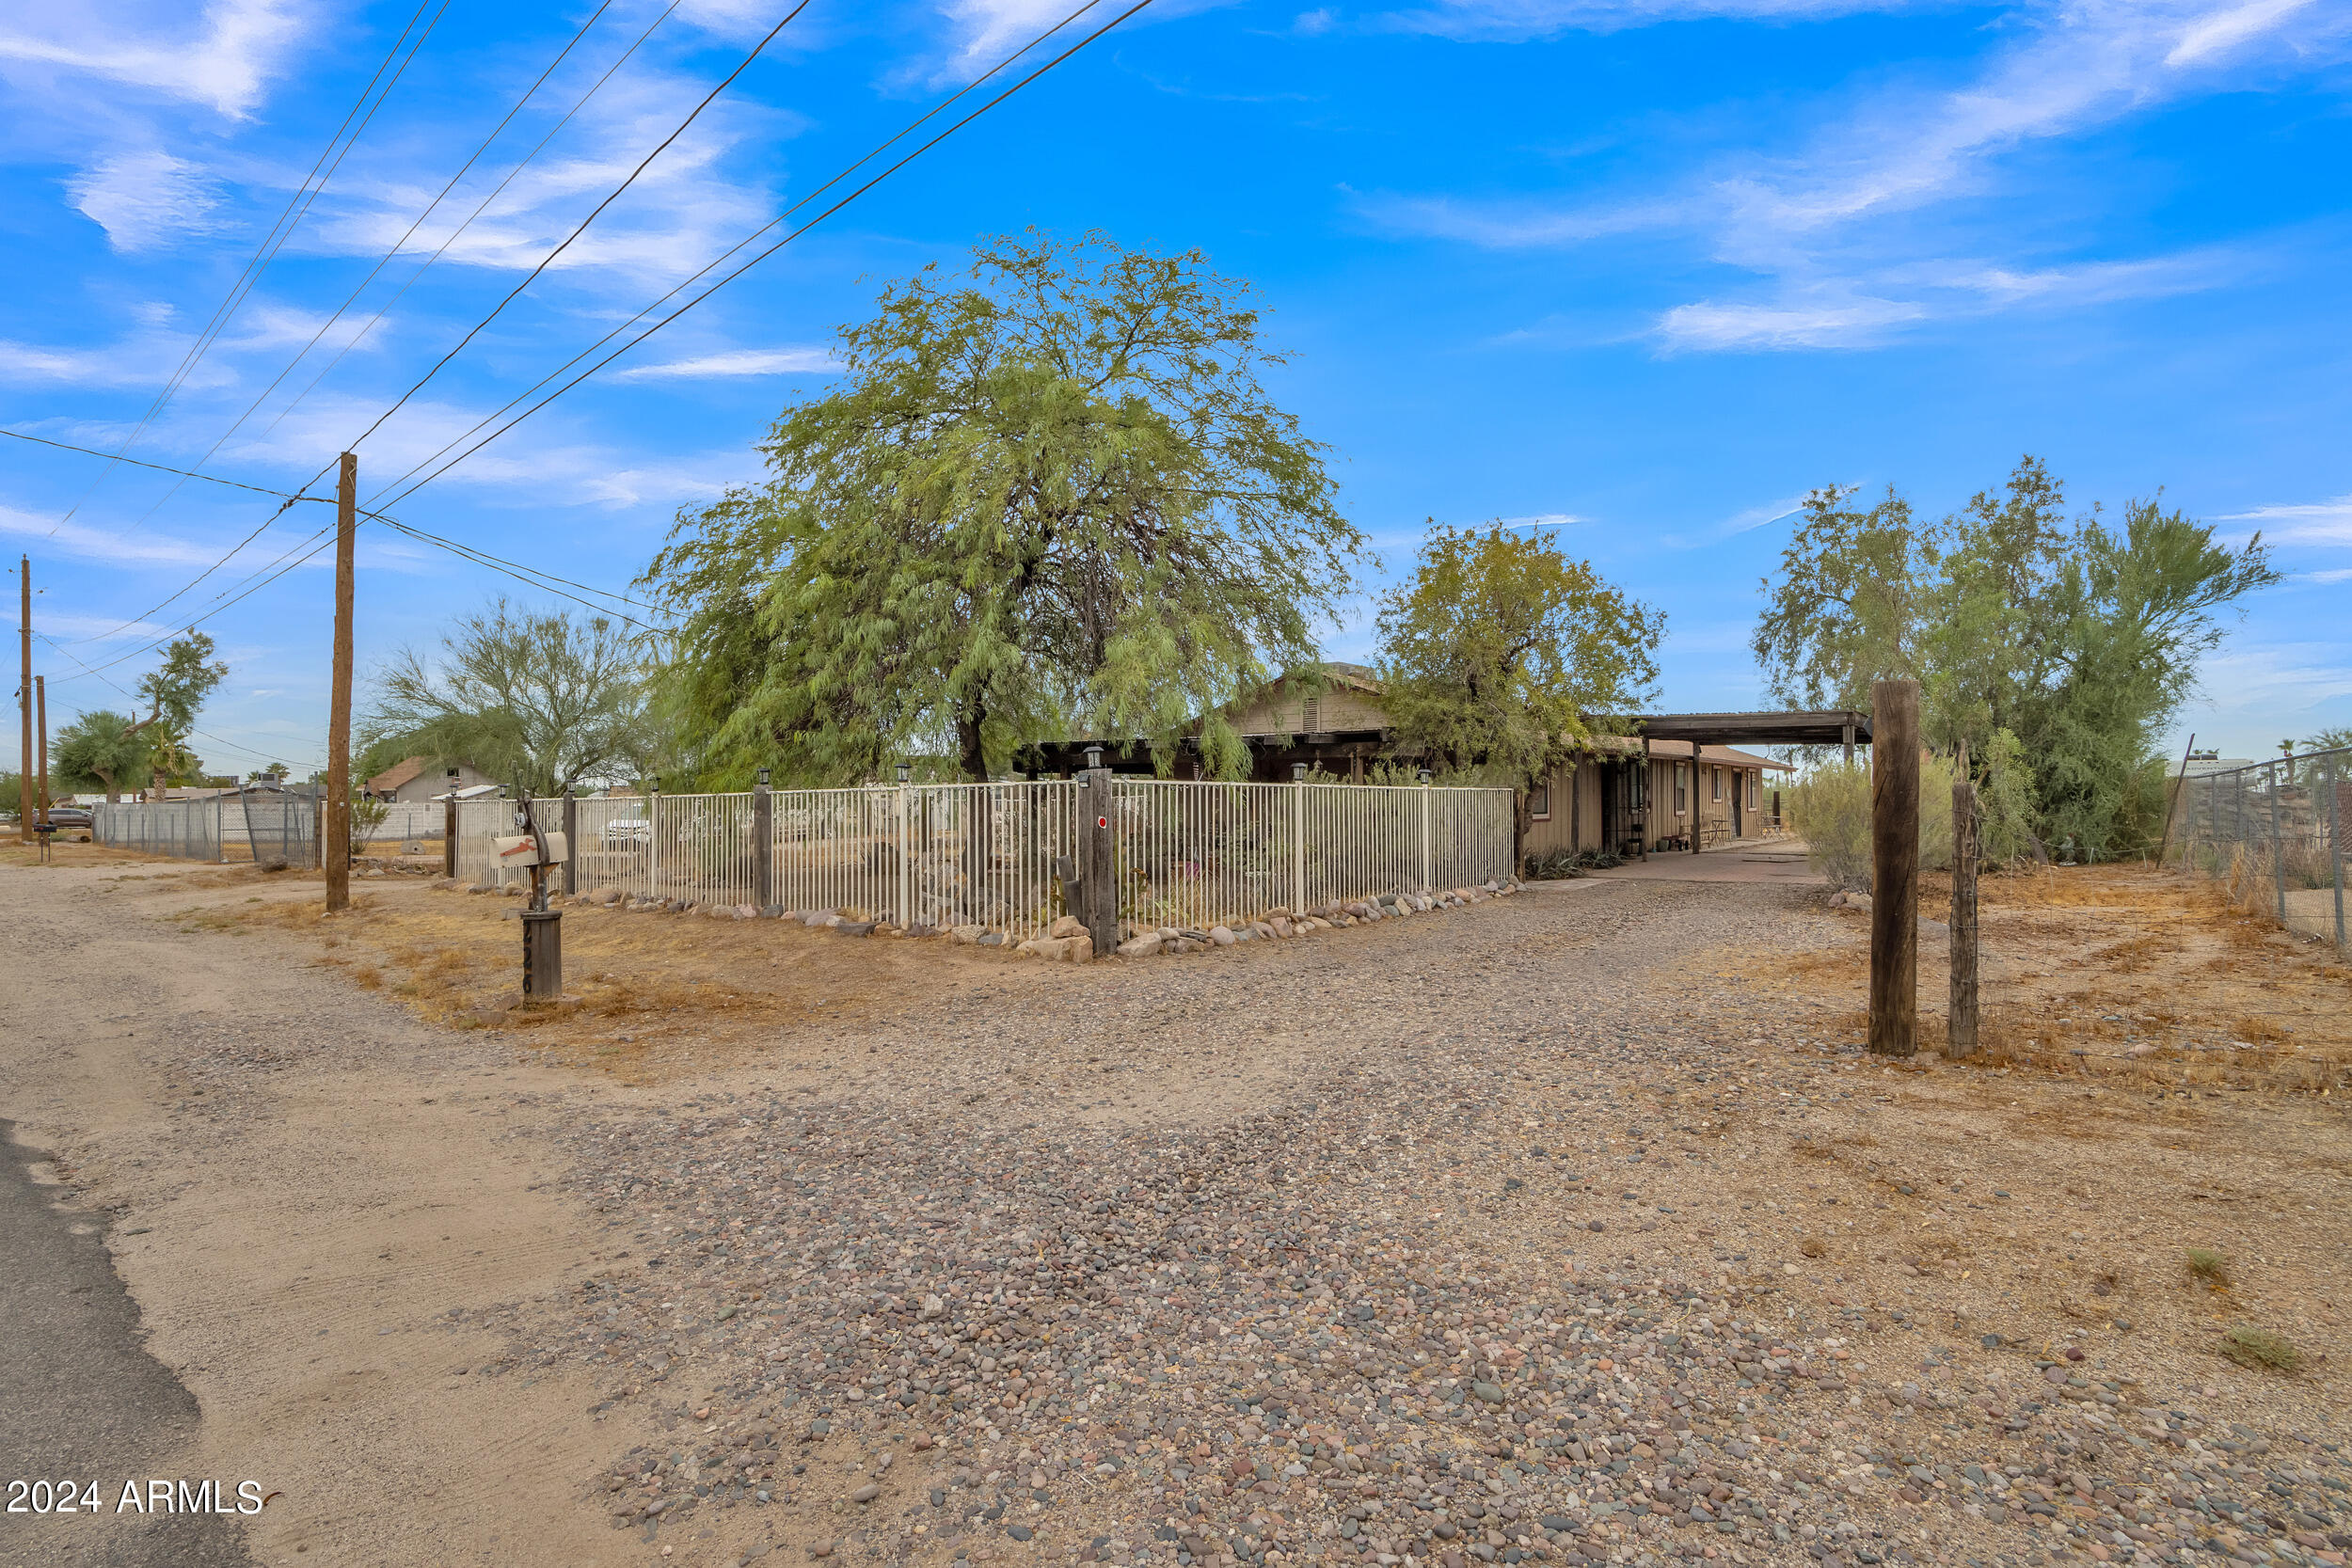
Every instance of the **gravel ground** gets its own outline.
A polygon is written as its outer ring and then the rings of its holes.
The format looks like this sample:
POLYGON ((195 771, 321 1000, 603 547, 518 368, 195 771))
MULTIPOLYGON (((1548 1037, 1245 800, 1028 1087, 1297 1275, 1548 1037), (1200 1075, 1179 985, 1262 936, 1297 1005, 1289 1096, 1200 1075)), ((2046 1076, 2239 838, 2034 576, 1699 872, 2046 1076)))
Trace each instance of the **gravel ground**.
MULTIPOLYGON (((565 1124, 573 1194, 612 1229, 605 1264, 564 1297, 452 1317, 505 1332, 510 1354, 471 1372, 495 1377, 584 1366, 605 1378, 607 1408, 654 1419, 663 1436, 621 1457, 596 1483, 598 1502, 639 1552, 693 1562, 748 1562, 772 1552, 869 1562, 1025 1561, 1470 1568, 1470 1561, 1999 1562, 2342 1562, 2352 1522, 2329 1371, 2288 1379, 2220 1362, 2161 1265, 2108 1266, 2062 1210, 2090 1206, 2103 1152, 2072 1144, 2051 1158, 1962 1129, 1934 1158, 1891 1131, 1932 1087, 1859 1061, 1835 1008, 1785 998, 1763 1009, 1714 968, 1727 946, 1788 952, 1852 939, 1806 890, 1620 883, 1549 886, 1472 910, 1201 957, 1057 969, 1053 986, 961 984, 889 1019, 841 1024, 829 1076, 780 1091, 755 1068, 677 1086, 659 1108, 584 1111, 565 1124), (1951 1237, 1999 1245, 2026 1253, 2003 1279, 1951 1237), (1866 1157, 1875 1125, 1899 1147, 1866 1157)), ((2302 1137, 2344 1148, 2334 1110, 2255 1110, 2302 1137)))

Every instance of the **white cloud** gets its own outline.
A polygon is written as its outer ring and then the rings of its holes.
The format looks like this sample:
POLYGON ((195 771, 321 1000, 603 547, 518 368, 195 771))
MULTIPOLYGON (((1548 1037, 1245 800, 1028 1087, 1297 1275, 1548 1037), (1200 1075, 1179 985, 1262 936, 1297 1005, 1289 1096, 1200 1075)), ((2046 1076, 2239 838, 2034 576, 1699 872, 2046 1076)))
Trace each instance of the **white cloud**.
POLYGON ((171 626, 142 621, 124 624, 108 617, 44 611, 39 627, 43 633, 72 641, 149 641, 168 635, 175 629, 171 626))
MULTIPOLYGON (((149 528, 118 531, 76 522, 65 522, 0 505, 0 533, 41 539, 44 550, 77 558, 129 566, 154 565, 162 566, 212 565, 224 545, 199 543, 161 534, 149 528)), ((286 540, 268 552, 273 556, 286 547, 286 540)), ((267 536, 252 547, 258 552, 267 542, 267 536)))
POLYGON ((2267 31, 2294 12, 2303 9, 2312 0, 2258 0, 2200 18, 2181 32, 2177 42, 2165 57, 2165 65, 2179 68, 2221 54, 2267 31))
POLYGON ((1926 8, 1908 0, 1441 0, 1427 8, 1381 13, 1369 24, 1383 30, 1418 32, 1456 39, 1514 39, 1549 36, 1569 31, 1612 32, 1674 21, 1718 18, 1761 21, 1804 21, 1859 12, 1926 8))
POLYGON ((726 351, 658 364, 643 365, 618 372, 607 378, 618 382, 761 376, 802 372, 833 373, 841 367, 824 348, 787 348, 784 349, 726 351))
POLYGON ((173 99, 200 103, 231 119, 247 118, 306 28, 296 0, 213 0, 192 19, 187 5, 151 0, 77 0, 73 5, 16 7, 0 27, 0 72, 14 80, 64 74, 94 76, 144 88, 173 99))
MULTIPOLYGON (((1741 157, 1622 194, 1603 190, 1574 203, 1381 196, 1358 202, 1364 216, 1393 230, 1498 248, 1577 245, 1638 232, 1690 234, 1710 249, 1714 260, 1757 275, 1760 297, 1699 299, 1666 309, 1655 325, 1656 341, 1672 351, 1870 347, 1924 320, 1978 316, 2031 304, 2077 307, 2212 286, 2247 260, 2218 252, 2058 266, 2007 260, 1956 261, 1936 254, 1951 226, 1928 235, 1907 218, 1922 210, 1996 191, 2004 158, 2028 144, 2077 135, 2169 100, 2244 86, 2258 69, 2309 70, 2340 57, 2347 13, 2283 0, 2221 7, 2208 0, 2062 0, 2046 9, 2014 12, 2019 33, 1963 81, 1937 79, 1938 67, 1909 71, 1851 103, 1779 156, 1741 157)), ((1804 14, 1806 8, 1768 4, 1557 6, 1463 2, 1443 10, 1517 26, 1624 24, 1684 14, 1750 17, 1804 14)), ((1988 219, 1993 244, 2010 245, 2006 212, 1988 219)))
POLYGON ((1500 523, 1506 527, 1562 528, 1588 522, 1594 519, 1581 515, 1564 513, 1544 514, 1501 518, 1500 523))
POLYGON ((1884 341, 1892 327, 1917 322, 1928 314, 1920 305, 1866 297, 1770 305, 1728 305, 1707 301, 1673 308, 1658 319, 1656 336, 1668 349, 1702 351, 1869 347, 1884 341))
POLYGON ((74 208, 105 230, 110 246, 120 253, 149 250, 206 230, 216 200, 212 180, 196 166, 158 149, 117 153, 67 181, 67 191, 74 208))
POLYGON ((2329 570, 2299 574, 2297 579, 2322 584, 2330 584, 2352 581, 2352 568, 2338 568, 2329 570))
POLYGON ((2275 544, 2319 546, 2352 546, 2352 494, 2315 503, 2271 505, 2224 516, 2221 520, 2247 523, 2261 531, 2267 542, 2275 544))

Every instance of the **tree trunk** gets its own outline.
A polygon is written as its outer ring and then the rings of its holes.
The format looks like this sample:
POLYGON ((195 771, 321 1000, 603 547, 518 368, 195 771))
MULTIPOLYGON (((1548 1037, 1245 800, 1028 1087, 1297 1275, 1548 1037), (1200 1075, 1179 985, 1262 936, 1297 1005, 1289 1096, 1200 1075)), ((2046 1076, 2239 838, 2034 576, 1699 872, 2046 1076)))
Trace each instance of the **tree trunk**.
POLYGON ((961 769, 969 782, 986 782, 985 752, 982 736, 984 717, 977 709, 967 715, 959 715, 956 723, 961 769))

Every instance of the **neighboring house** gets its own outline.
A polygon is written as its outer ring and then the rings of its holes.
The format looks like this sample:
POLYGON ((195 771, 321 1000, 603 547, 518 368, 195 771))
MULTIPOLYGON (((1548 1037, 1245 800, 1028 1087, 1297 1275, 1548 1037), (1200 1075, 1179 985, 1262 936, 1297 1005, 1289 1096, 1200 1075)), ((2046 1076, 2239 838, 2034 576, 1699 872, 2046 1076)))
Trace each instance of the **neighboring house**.
MULTIPOLYGON (((440 798, 449 792, 448 768, 434 759, 412 755, 365 782, 364 791, 370 799, 389 802, 423 801, 440 798)), ((460 765, 457 769, 460 791, 491 784, 487 776, 467 765, 460 765)))
MULTIPOLYGON (((1628 855, 1672 847, 1702 847, 1759 835, 1779 820, 1777 776, 1793 771, 1789 765, 1728 746, 1602 735, 1587 756, 1557 770, 1534 792, 1523 850, 1531 856, 1581 850, 1628 855)), ((1381 704, 1381 686, 1371 670, 1356 664, 1326 662, 1322 689, 1279 682, 1233 706, 1231 721, 1251 748, 1250 781, 1289 783, 1298 763, 1359 784, 1377 762, 1413 765, 1419 758, 1397 745, 1381 704)), ((1084 766, 1085 739, 1037 747, 1044 771, 1069 776, 1084 766)), ((1126 755, 1108 746, 1104 760, 1118 772, 1150 772, 1152 764, 1140 746, 1126 755)), ((1642 721, 1650 725, 1695 717, 1777 724, 1781 720, 1824 716, 1655 716, 1642 721)), ((1178 777, 1201 777, 1198 753, 1188 748, 1175 765, 1178 777)))

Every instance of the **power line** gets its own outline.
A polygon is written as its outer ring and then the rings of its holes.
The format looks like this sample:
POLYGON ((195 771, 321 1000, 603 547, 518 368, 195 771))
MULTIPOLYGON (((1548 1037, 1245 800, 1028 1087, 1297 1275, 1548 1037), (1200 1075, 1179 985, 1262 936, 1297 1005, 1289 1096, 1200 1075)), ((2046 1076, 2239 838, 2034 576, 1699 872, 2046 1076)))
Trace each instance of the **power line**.
POLYGON ((691 127, 699 115, 743 72, 780 32, 804 10, 811 0, 798 0, 787 13, 679 124, 536 265, 492 310, 471 328, 409 388, 344 448, 353 451, 413 396, 534 281, 611 204, 626 192, 651 163, 691 127))
POLYGON ((103 459, 109 462, 147 468, 203 482, 288 500, 331 501, 334 498, 295 494, 222 478, 209 474, 126 457, 95 449, 11 430, 0 428, 0 436, 103 459))
POLYGON ((681 0, 673 0, 580 97, 529 151, 508 169, 474 209, 376 310, 367 323, 285 407, 278 410, 263 432, 265 436, 326 378, 358 342, 363 341, 399 301, 498 198, 516 176, 534 160, 675 10, 681 0))
POLYGON ((549 372, 376 492, 375 499, 382 498, 538 390, 675 296, 882 153, 1001 72, 1054 35, 1099 5, 1103 0, 1085 0, 1078 8, 901 129, 784 210, 777 217, 739 240, 666 292, 549 372))
MULTIPOLYGON (((530 101, 612 4, 612 0, 603 0, 448 181, 318 329, 198 460, 199 465, 210 458, 285 380, 393 260, 530 101)), ((176 493, 177 483, 138 520, 142 523, 176 493)))
MULTIPOLYGON (((449 4, 445 0, 379 94, 374 90, 432 0, 422 0, 311 167, 188 351, 119 451, 127 453, 217 339, 254 287, 381 105, 449 4)), ((49 531, 71 520, 111 470, 110 464, 49 531)))
MULTIPOLYGON (((383 523, 420 541, 463 555, 538 587, 541 579, 651 611, 658 608, 612 591, 604 590, 504 559, 449 539, 367 508, 358 508, 358 515, 383 523)), ((201 574, 151 609, 104 633, 74 641, 81 642, 103 641, 169 604, 233 558, 299 500, 331 504, 336 499, 301 493, 289 494, 209 474, 125 459, 121 461, 220 485, 279 499, 278 510, 201 574)), ((95 449, 0 429, 1 435, 101 458, 110 455, 95 449)), ((602 608, 583 599, 574 600, 602 612, 602 608)), ((624 615, 633 625, 644 625, 624 615)))
POLYGON ((1135 14, 1153 4, 1153 0, 1136 0, 1126 9, 905 155, 660 319, 478 441, 385 500, 384 504, 395 504, 504 434, 625 353, 711 296, 722 288, 848 205, 914 160, 1010 97, 1135 14))

